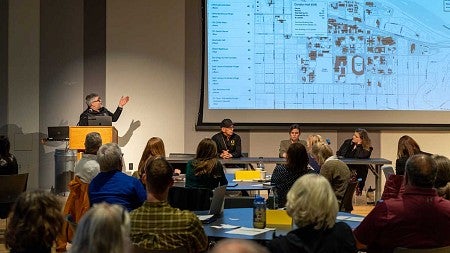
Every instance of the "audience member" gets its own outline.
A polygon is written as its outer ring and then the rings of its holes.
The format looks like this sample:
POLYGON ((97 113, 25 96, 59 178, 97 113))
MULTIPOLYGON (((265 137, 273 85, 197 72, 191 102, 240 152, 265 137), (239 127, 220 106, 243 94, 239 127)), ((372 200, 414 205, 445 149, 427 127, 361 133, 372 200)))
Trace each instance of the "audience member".
POLYGON ((140 179, 142 180, 142 175, 143 175, 145 171, 145 166, 144 168, 145 163, 149 158, 159 156, 164 157, 166 156, 164 143, 162 139, 158 137, 153 137, 149 139, 143 152, 138 166, 138 174, 140 179))
POLYGON ((147 199, 142 206, 130 213, 131 219, 131 239, 133 243, 142 248, 153 249, 173 249, 183 247, 187 248, 189 252, 201 252, 207 250, 208 239, 203 229, 203 225, 194 213, 187 211, 182 211, 176 208, 171 207, 167 201, 169 189, 173 184, 173 169, 169 163, 162 157, 158 157, 147 160, 145 167, 145 173, 143 177, 146 183, 147 199))
POLYGON ((100 172, 100 166, 97 161, 97 152, 102 144, 102 138, 98 132, 91 132, 86 135, 84 144, 86 152, 82 153, 82 157, 77 163, 74 170, 75 172, 75 176, 78 176, 80 180, 84 183, 89 184, 92 179, 100 172))
MULTIPOLYGON (((336 154, 345 158, 357 158, 361 159, 370 158, 371 153, 373 149, 371 145, 371 141, 366 130, 361 128, 355 130, 352 139, 346 139, 339 149, 336 154)), ((358 184, 356 192, 357 195, 361 195, 363 188, 364 190, 365 182, 367 177, 368 171, 370 165, 349 165, 350 169, 355 171, 358 179, 361 179, 358 184)))
POLYGON ((61 230, 63 222, 63 216, 61 211, 62 203, 53 195, 49 193, 41 191, 31 191, 21 194, 15 203, 8 222, 5 237, 5 246, 12 253, 50 253, 53 245, 57 236, 61 230))
POLYGON ((422 154, 420 153, 429 154, 425 152, 422 152, 419 146, 415 140, 411 137, 407 135, 405 135, 400 138, 398 142, 398 146, 396 164, 396 174, 399 175, 403 175, 405 171, 405 168, 406 162, 410 156, 417 154, 422 154))
POLYGON ((316 156, 313 153, 313 147, 318 143, 325 143, 320 135, 309 135, 307 138, 307 143, 306 148, 308 153, 309 161, 310 166, 318 173, 320 172, 320 167, 328 157, 332 156, 334 154, 328 155, 326 155, 328 156, 322 160, 324 161, 318 161, 316 156))
POLYGON ((435 160, 437 167, 437 174, 436 179, 434 185, 438 193, 438 195, 448 200, 450 200, 450 159, 444 156, 438 155, 434 155, 431 157, 435 160))
POLYGON ((98 151, 97 156, 97 160, 100 166, 100 173, 93 179, 89 185, 89 197, 91 205, 98 203, 105 202, 113 204, 118 204, 124 207, 129 211, 133 210, 142 205, 146 198, 146 193, 143 184, 137 179, 127 175, 121 171, 123 164, 121 150, 117 144, 113 143, 109 143, 101 146, 98 151))
POLYGON ((286 202, 286 195, 289 190, 296 180, 300 177, 308 173, 314 173, 314 170, 308 166, 308 157, 306 149, 304 145, 299 143, 294 143, 289 146, 287 153, 287 157, 286 155, 287 163, 285 164, 277 164, 273 172, 271 179, 271 183, 274 187, 274 191, 276 191, 278 199, 278 207, 284 207, 286 202))
POLYGON ((85 101, 88 107, 80 116, 78 124, 80 126, 88 126, 88 117, 101 116, 111 116, 113 122, 116 122, 119 118, 123 110, 123 106, 129 102, 129 96, 122 96, 119 101, 118 107, 114 113, 111 112, 104 107, 103 108, 102 100, 97 93, 91 93, 86 96, 85 101))
POLYGON ((16 159, 14 155, 10 153, 10 144, 9 139, 5 136, 1 135, 3 136, 0 136, 0 175, 7 175, 18 174, 18 164, 16 159))
POLYGON ((105 203, 99 203, 101 204, 96 204, 86 213, 78 224, 72 245, 69 251, 71 253, 127 253, 131 252, 131 245, 129 237, 130 227, 130 218, 128 212, 122 207, 118 205, 105 203))
POLYGON ((351 229, 346 223, 342 222, 335 223, 338 211, 338 206, 336 198, 327 179, 319 175, 309 174, 301 177, 296 181, 288 193, 287 198, 287 212, 293 219, 293 221, 298 228, 290 232, 285 236, 281 236, 273 239, 268 245, 269 249, 272 253, 296 252, 305 253, 311 252, 352 253, 357 251, 351 229))
POLYGON ((237 239, 223 239, 218 242, 210 252, 213 253, 269 253, 268 249, 257 243, 251 240, 237 239))
MULTIPOLYGON (((98 150, 102 144, 102 140, 100 134, 96 132, 91 132, 86 135, 85 142, 85 151, 82 155, 82 157, 78 162, 75 168, 75 174, 74 179, 69 182, 68 187, 70 191, 69 195, 65 204, 63 214, 70 217, 71 221, 78 223, 83 215, 89 210, 90 204, 88 194, 88 186, 91 181, 100 171, 100 166, 96 159, 98 150)), ((62 252, 66 251, 67 242, 71 241, 74 233, 68 222, 64 222, 62 233, 59 234, 57 238, 56 249, 58 252, 62 252)))
POLYGON ((321 167, 320 171, 320 175, 324 176, 330 183, 338 201, 339 206, 341 203, 349 182, 351 178, 351 174, 350 170, 346 164, 332 156, 333 155, 333 151, 329 145, 323 142, 320 142, 313 145, 312 150, 313 155, 319 163, 321 167))
POLYGON ((224 173, 224 169, 222 165, 217 158, 217 150, 215 142, 211 139, 205 137, 198 145, 195 158, 192 160, 188 161, 186 168, 186 182, 184 186, 194 188, 208 188, 212 190, 221 185, 227 185, 228 183, 224 173))
POLYGON ((223 119, 220 125, 221 131, 213 136, 212 139, 216 144, 219 157, 224 159, 233 158, 238 158, 242 156, 241 151, 241 140, 240 136, 234 133, 234 126, 233 122, 229 119, 223 119))
POLYGON ((290 126, 289 133, 290 139, 288 140, 283 140, 280 142, 279 151, 279 158, 286 157, 286 153, 291 143, 300 143, 306 146, 307 145, 306 141, 298 139, 300 138, 301 132, 300 125, 298 124, 293 124, 290 126))
POLYGON ((367 215, 358 227, 354 230, 354 234, 357 241, 357 248, 362 249, 367 248, 367 252, 392 252, 396 247, 413 248, 436 248, 450 245, 450 237, 448 233, 450 225, 450 201, 444 199, 438 196, 436 191, 433 187, 435 181, 437 170, 435 161, 428 155, 420 154, 411 156, 407 161, 405 175, 405 190, 401 197, 397 198, 393 198, 378 202, 374 209, 367 215))

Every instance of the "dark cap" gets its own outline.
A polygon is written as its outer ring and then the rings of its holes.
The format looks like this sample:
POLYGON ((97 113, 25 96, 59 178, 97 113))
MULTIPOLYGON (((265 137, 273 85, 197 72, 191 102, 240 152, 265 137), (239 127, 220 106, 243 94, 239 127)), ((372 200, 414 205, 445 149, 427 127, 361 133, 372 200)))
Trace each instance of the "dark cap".
POLYGON ((233 126, 234 125, 232 121, 230 120, 232 119, 226 119, 222 120, 222 121, 220 125, 222 127, 228 128, 233 126))

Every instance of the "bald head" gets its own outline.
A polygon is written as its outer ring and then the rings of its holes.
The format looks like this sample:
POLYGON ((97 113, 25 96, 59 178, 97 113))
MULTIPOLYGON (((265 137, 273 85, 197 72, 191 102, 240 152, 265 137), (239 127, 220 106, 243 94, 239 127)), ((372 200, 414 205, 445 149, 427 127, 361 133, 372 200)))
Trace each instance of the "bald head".
POLYGON ((417 154, 419 155, 414 155, 410 157, 407 161, 406 166, 406 174, 409 184, 414 186, 426 188, 431 188, 433 187, 437 172, 437 167, 435 162, 431 156, 423 154, 417 154))

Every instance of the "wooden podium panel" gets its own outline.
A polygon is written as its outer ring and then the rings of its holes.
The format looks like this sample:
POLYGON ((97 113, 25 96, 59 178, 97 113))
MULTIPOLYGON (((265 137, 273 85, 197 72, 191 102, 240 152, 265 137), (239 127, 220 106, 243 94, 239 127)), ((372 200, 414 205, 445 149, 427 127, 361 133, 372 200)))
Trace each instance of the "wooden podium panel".
POLYGON ((71 149, 84 150, 85 148, 84 144, 86 135, 92 132, 97 132, 101 135, 103 144, 110 143, 110 142, 114 143, 118 143, 118 133, 114 126, 69 126, 69 148, 71 149))

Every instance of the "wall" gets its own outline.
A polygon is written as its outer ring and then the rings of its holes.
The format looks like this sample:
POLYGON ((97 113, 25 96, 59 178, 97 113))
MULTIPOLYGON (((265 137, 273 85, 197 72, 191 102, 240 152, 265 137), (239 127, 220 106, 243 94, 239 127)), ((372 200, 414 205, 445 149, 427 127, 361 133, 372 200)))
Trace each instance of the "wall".
MULTIPOLYGON (((119 143, 125 154, 126 163, 138 163, 143 149, 148 139, 153 136, 159 136, 165 141, 167 153, 176 152, 194 153, 199 140, 212 136, 216 131, 195 131, 200 95, 201 69, 201 0, 151 0, 134 0, 130 1, 106 0, 107 29, 106 34, 106 108, 114 110, 121 95, 128 95, 132 98, 126 106, 120 119, 115 125, 119 132, 119 143)), ((39 137, 45 137, 48 126, 77 124, 79 113, 85 108, 83 96, 83 39, 82 0, 17 0, 10 1, 9 64, 8 123, 18 126, 12 133, 19 132, 17 144, 12 152, 20 157, 19 162, 23 171, 34 171, 31 180, 33 187, 50 188, 54 179, 54 148, 65 148, 63 143, 39 145, 39 137)), ((375 148, 373 155, 395 160, 397 140, 402 134, 409 134, 419 142, 425 151, 450 156, 450 151, 445 144, 450 143, 450 135, 446 132, 422 132, 418 130, 405 132, 394 131, 370 132, 375 148)), ((237 129, 243 140, 243 150, 253 156, 277 156, 279 140, 287 138, 287 132, 254 131, 248 132, 239 131, 238 124, 237 129)), ((343 139, 351 137, 351 132, 325 131, 319 134, 331 139, 333 149, 337 149, 343 139)), ((303 139, 312 132, 304 132, 303 139)))

